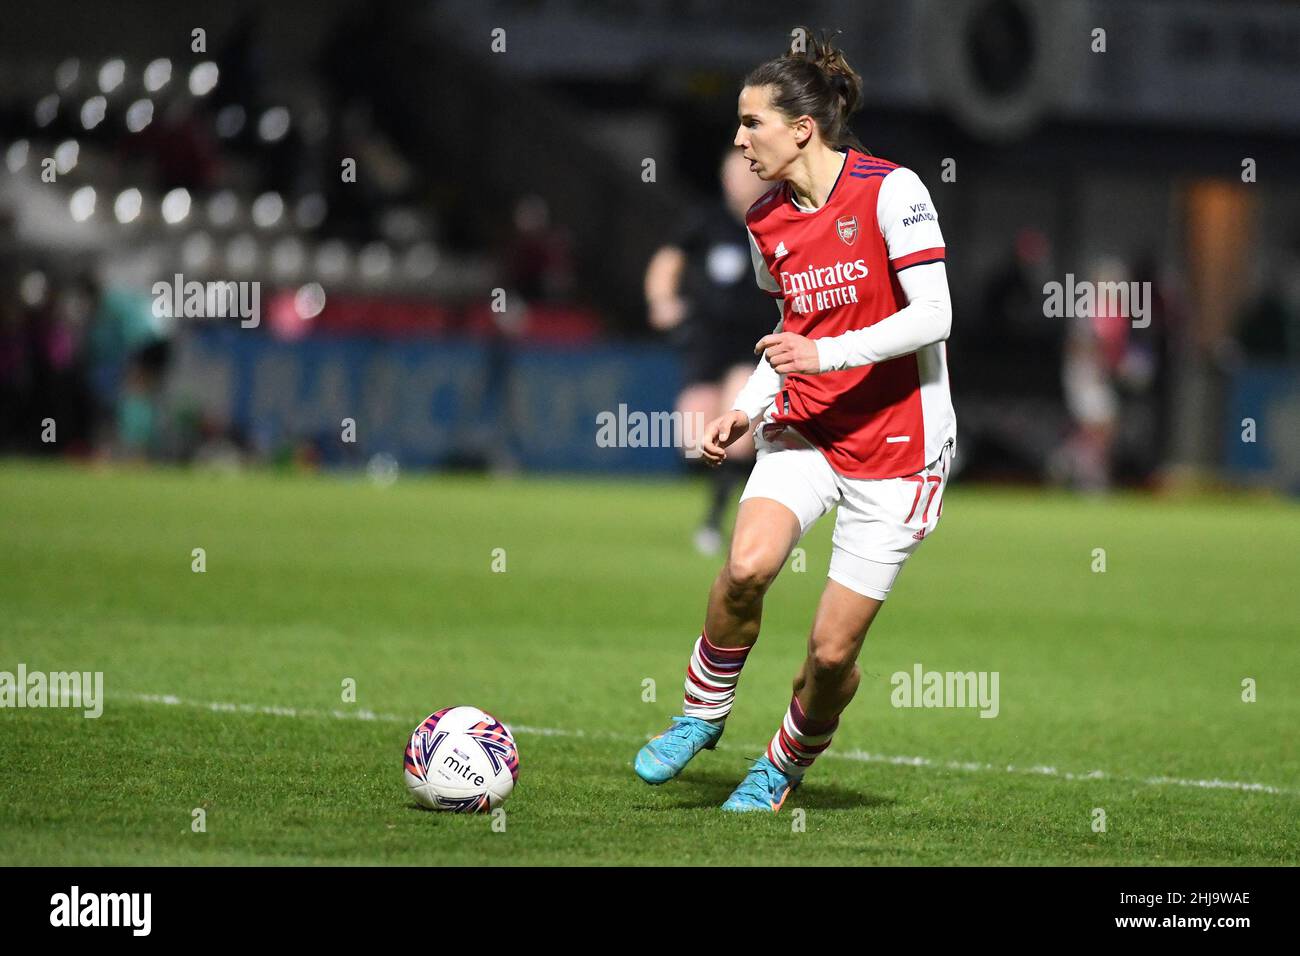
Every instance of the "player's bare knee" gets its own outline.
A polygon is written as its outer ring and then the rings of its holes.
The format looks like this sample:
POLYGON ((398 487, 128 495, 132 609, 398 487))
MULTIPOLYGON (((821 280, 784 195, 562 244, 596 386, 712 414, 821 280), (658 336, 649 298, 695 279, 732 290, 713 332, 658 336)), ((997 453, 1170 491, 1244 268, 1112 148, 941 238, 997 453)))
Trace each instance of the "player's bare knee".
POLYGON ((757 554, 744 552, 736 553, 734 549, 724 569, 724 575, 728 599, 739 602, 751 601, 763 595, 776 576, 779 566, 757 554))
POLYGON ((814 677, 820 679, 849 677, 856 668, 851 648, 831 643, 815 644, 809 650, 809 665, 814 677))

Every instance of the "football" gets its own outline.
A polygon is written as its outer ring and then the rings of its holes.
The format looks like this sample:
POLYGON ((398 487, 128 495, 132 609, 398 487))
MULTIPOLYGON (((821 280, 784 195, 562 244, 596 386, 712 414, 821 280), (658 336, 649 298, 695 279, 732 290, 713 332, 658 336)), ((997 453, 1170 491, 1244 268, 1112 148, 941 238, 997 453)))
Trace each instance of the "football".
POLYGON ((455 706, 440 710, 425 718, 410 735, 405 753, 404 778, 415 800, 423 807, 433 810, 467 813, 487 812, 501 805, 511 793, 518 778, 519 758, 516 744, 508 728, 486 712, 472 706, 455 706))

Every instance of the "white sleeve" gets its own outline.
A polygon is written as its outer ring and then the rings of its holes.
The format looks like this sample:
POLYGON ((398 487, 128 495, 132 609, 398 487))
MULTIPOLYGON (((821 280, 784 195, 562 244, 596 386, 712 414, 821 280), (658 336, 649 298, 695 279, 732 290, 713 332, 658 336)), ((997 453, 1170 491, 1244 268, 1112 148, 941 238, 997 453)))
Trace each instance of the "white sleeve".
POLYGON ((900 166, 884 177, 878 193, 877 208, 877 223, 887 248, 891 264, 898 273, 912 266, 944 258, 944 242, 939 225, 938 216, 928 191, 914 171, 900 166))
MULTIPOLYGON (((732 404, 732 410, 743 410, 752 422, 762 416, 773 402, 780 389, 781 375, 772 368, 765 353, 760 358, 756 368, 732 404)), ((774 328, 773 333, 781 332, 784 313, 783 302, 777 301, 778 309, 782 316, 774 328)))
POLYGON ((897 275, 908 302, 906 307, 867 328, 849 331, 838 336, 815 339, 821 372, 835 371, 884 361, 912 353, 923 347, 948 339, 951 329, 951 306, 944 262, 931 262, 899 271, 897 275))
POLYGON ((763 256, 751 231, 746 226, 746 231, 749 238, 751 253, 751 257, 757 283, 760 288, 769 295, 776 297, 781 297, 781 291, 775 280, 768 269, 763 256))
POLYGON ((891 266, 897 276, 909 305, 867 328, 816 340, 822 372, 851 368, 899 357, 948 338, 951 328, 951 302, 946 278, 944 242, 933 203, 927 189, 914 171, 900 166, 884 177, 877 198, 877 223, 886 244, 891 266))

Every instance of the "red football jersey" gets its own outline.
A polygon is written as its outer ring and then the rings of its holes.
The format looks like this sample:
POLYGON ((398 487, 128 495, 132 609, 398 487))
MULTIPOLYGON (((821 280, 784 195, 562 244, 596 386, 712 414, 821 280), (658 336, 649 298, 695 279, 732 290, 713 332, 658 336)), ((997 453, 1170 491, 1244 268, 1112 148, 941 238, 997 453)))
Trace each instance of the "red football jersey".
MULTIPOLYGON (((815 339, 869 327, 908 305, 897 274, 906 267, 944 260, 945 251, 936 213, 926 188, 911 170, 845 146, 846 160, 825 204, 812 211, 796 205, 787 182, 773 187, 751 207, 746 217, 759 287, 783 301, 781 329, 815 339)), ((916 474, 937 458, 945 443, 955 437, 955 418, 949 393, 945 343, 939 342, 907 355, 874 364, 813 375, 785 374, 770 420, 791 426, 823 452, 833 468, 845 477, 879 479, 916 474)))

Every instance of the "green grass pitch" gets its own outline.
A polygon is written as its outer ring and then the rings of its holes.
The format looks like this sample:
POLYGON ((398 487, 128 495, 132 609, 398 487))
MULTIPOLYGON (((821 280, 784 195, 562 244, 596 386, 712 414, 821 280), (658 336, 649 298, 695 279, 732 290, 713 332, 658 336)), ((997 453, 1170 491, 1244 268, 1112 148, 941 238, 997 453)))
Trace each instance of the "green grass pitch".
POLYGON ((652 789, 631 772, 636 747, 679 711, 685 664, 718 563, 688 548, 704 495, 699 482, 424 477, 381 488, 361 480, 262 474, 233 477, 128 469, 100 471, 9 462, 0 466, 0 669, 103 671, 106 701, 99 720, 65 709, 0 709, 0 862, 7 864, 1294 864, 1300 856, 1300 652, 1300 510, 1287 503, 1222 499, 1165 503, 1123 496, 1102 502, 1024 491, 953 487, 939 529, 910 562, 866 642, 862 685, 830 749, 779 815, 731 816, 717 810, 782 717, 829 558, 831 518, 806 537, 807 570, 785 569, 767 597, 763 630, 719 750, 701 754, 677 781, 652 789), (463 702, 482 707, 518 729, 522 773, 499 833, 489 817, 425 813, 408 796, 400 773, 406 734, 431 710, 463 702), (1000 715, 982 720, 974 710, 893 708, 889 675, 920 662, 926 670, 999 672, 1000 715), (191 571, 193 548, 206 550, 206 573, 191 571), (1243 679, 1255 680, 1257 701, 1242 701, 1243 679), (346 678, 356 681, 356 703, 341 700, 346 678), (1106 572, 1092 571, 1095 548, 1105 549, 1106 572), (194 809, 205 810, 206 832, 193 832, 194 809), (505 572, 492 570, 496 548, 504 549, 505 572), (643 701, 645 680, 654 680, 657 700, 643 701))

